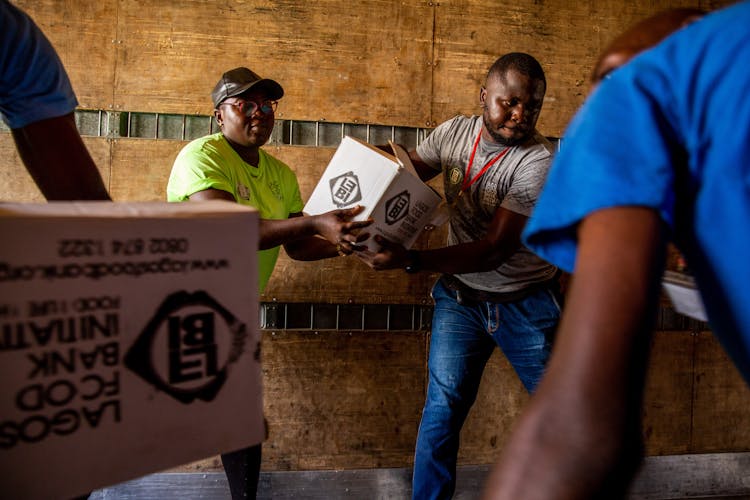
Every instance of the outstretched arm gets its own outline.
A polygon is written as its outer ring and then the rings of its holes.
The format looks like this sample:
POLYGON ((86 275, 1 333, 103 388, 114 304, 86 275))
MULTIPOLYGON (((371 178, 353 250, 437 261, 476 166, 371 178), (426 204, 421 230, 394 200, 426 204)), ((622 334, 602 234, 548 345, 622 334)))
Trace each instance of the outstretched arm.
POLYGON ((356 252, 359 257, 373 269, 379 270, 403 268, 408 264, 414 265, 413 259, 418 260, 420 270, 455 274, 484 271, 495 269, 514 253, 520 245, 520 236, 527 219, 527 217, 500 207, 496 212, 485 237, 480 240, 436 249, 408 252, 401 246, 388 241, 378 236, 376 240, 381 246, 380 252, 360 251, 356 252))
POLYGON ((664 264, 665 242, 660 219, 650 208, 625 207, 601 210, 590 215, 581 223, 578 232, 578 252, 576 268, 550 362, 545 376, 524 412, 488 482, 485 493, 486 499, 611 498, 624 492, 642 456, 641 405, 649 346, 658 299, 660 279, 664 264))
MULTIPOLYGON (((353 246, 366 235, 360 234, 360 230, 371 224, 371 220, 361 221, 350 221, 353 217, 362 211, 363 207, 335 210, 320 215, 308 216, 292 213, 288 219, 260 219, 259 230, 259 246, 261 250, 283 245, 291 258, 298 260, 315 260, 351 253, 353 246)), ((234 197, 228 192, 216 189, 208 189, 191 194, 190 200, 199 200, 222 199, 234 202, 234 197)))
POLYGON ((75 124, 73 113, 59 117, 42 120, 11 131, 21 158, 32 177, 46 199, 51 200, 111 200, 100 174, 81 138, 75 124))

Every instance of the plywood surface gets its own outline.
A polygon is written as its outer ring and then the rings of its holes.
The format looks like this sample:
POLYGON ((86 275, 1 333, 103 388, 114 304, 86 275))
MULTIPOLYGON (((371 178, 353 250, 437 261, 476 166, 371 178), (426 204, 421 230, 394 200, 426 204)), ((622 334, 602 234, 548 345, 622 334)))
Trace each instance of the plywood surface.
POLYGON ((27 202, 33 202, 44 201, 44 198, 31 177, 25 168, 18 154, 15 144, 10 133, 0 133, 0 166, 0 178, 2 178, 2 183, 0 183, 0 200, 4 201, 27 202))
POLYGON ((114 90, 113 84, 116 66, 116 53, 118 43, 115 32, 119 5, 118 0, 21 0, 12 2, 28 13, 40 27, 56 49, 69 75, 81 108, 112 110, 114 90))
POLYGON ((695 369, 695 391, 693 413, 692 451, 699 453, 726 451, 750 451, 750 390, 720 345, 711 332, 701 332, 697 339, 697 351, 695 369))
POLYGON ((477 398, 462 429, 459 459, 459 464, 480 464, 493 463, 498 457, 511 432, 514 423, 529 398, 529 396, 512 367, 498 348, 490 358, 485 369, 477 398))
POLYGON ((653 338, 643 406, 643 432, 647 455, 659 455, 691 453, 692 418, 694 383, 694 375, 695 337, 688 331, 667 331, 657 333, 653 338))
POLYGON ((259 2, 192 1, 124 1, 120 3, 117 32, 122 41, 115 84, 117 105, 127 109, 206 113, 211 109, 209 93, 224 71, 237 66, 247 66, 263 76, 277 79, 287 91, 279 113, 296 119, 399 124, 423 123, 429 112, 432 30, 431 8, 422 1, 394 2, 388 0, 344 1, 340 0, 259 2), (395 75, 409 85, 394 84, 395 75))
POLYGON ((496 58, 508 52, 526 52, 538 59, 545 71, 549 87, 537 127, 544 135, 560 137, 575 111, 583 101, 588 90, 588 79, 597 56, 615 36, 634 23, 664 9, 674 7, 698 7, 709 2, 662 0, 651 2, 625 2, 617 0, 590 2, 571 2, 567 0, 527 0, 504 4, 500 8, 495 0, 470 0, 466 1, 441 1, 436 8, 434 77, 433 120, 438 123, 459 113, 479 113, 479 88, 483 84, 487 71, 496 58))
POLYGON ((186 143, 179 141, 162 141, 143 139, 113 140, 112 177, 110 191, 112 198, 116 201, 166 201, 166 187, 175 157, 186 143))
POLYGON ((367 332, 363 333, 327 332, 318 333, 285 331, 281 332, 264 332, 262 345, 265 413, 269 426, 269 437, 264 446, 264 469, 283 470, 388 467, 406 466, 411 460, 425 387, 426 334, 413 332, 367 332))
MULTIPOLYGON (((45 199, 28 173, 18 154, 11 133, 0 132, 0 179, 0 200, 14 202, 43 202, 45 199)), ((110 174, 110 144, 106 139, 100 138, 87 138, 83 141, 98 167, 106 187, 109 186, 110 174)))
POLYGON ((23 0, 17 3, 34 17, 56 47, 70 74, 82 108, 206 115, 212 109, 209 93, 223 71, 244 64, 262 75, 277 79, 287 91, 277 115, 289 119, 429 127, 459 113, 477 113, 479 89, 489 66, 498 56, 511 51, 525 51, 537 57, 547 71, 548 91, 538 128, 546 135, 559 136, 587 93, 587 80, 598 52, 617 34, 635 22, 665 8, 689 6, 711 9, 730 4, 729 0, 665 0, 637 3, 614 0, 599 2, 538 1, 529 0, 501 6, 492 0, 450 0, 441 2, 373 0, 354 2, 343 0, 258 2, 111 0, 23 0))
MULTIPOLYGON (((350 469, 376 467, 410 467, 426 387, 427 335, 419 332, 327 332, 263 331, 265 412, 270 428, 270 435, 264 446, 263 470, 350 469)), ((644 438, 647 456, 694 453, 747 451, 750 444, 747 430, 750 426, 750 391, 744 386, 716 341, 707 331, 696 336, 685 330, 655 333, 644 405, 644 438)), ((504 356, 498 349, 487 364, 477 398, 462 431, 459 464, 490 464, 499 456, 515 421, 530 398, 504 356)), ((216 470, 221 467, 215 457, 179 468, 183 470, 216 470)))

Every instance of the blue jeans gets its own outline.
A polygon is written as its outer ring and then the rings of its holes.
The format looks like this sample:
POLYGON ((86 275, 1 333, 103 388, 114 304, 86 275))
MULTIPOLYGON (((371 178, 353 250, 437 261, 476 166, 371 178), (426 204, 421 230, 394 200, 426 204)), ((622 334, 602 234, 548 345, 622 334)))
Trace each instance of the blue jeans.
POLYGON ((450 499, 454 492, 460 430, 476 397, 484 368, 496 345, 500 347, 528 391, 532 392, 542 377, 551 350, 553 337, 560 315, 559 296, 549 288, 540 289, 516 301, 499 303, 491 302, 476 302, 462 305, 457 302, 456 293, 438 280, 432 291, 435 306, 433 315, 428 366, 429 378, 426 398, 416 444, 412 494, 414 499, 450 499))

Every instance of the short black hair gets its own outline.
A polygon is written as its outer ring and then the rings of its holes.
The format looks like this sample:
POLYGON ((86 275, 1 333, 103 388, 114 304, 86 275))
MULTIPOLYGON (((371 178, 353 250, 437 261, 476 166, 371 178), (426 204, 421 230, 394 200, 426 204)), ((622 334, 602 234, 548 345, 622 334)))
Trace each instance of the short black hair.
POLYGON ((487 75, 487 80, 492 76, 504 76, 510 69, 514 69, 534 80, 538 80, 543 82, 546 89, 546 78, 543 70, 539 62, 532 56, 528 54, 519 52, 513 52, 504 55, 497 59, 490 68, 487 75))

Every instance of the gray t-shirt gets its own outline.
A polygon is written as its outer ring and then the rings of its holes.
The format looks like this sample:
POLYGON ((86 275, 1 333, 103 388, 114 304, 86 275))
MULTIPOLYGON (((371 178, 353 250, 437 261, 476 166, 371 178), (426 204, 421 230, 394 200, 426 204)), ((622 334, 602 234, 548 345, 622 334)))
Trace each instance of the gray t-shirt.
MULTIPOLYGON (((482 116, 458 116, 439 125, 417 148, 417 152, 423 161, 436 170, 442 171, 446 200, 451 209, 449 222, 448 245, 452 245, 479 240, 485 237, 488 228, 498 208, 502 207, 525 216, 530 215, 543 185, 551 162, 554 148, 549 141, 537 132, 523 144, 512 147, 459 197, 465 171, 469 161, 473 146, 482 127, 482 116)), ((485 272, 460 274, 456 276, 469 287, 480 290, 495 292, 513 292, 553 277, 557 269, 522 245, 517 251, 495 270, 485 272)), ((473 179, 484 166, 503 151, 506 147, 480 139, 468 178, 473 179)))

